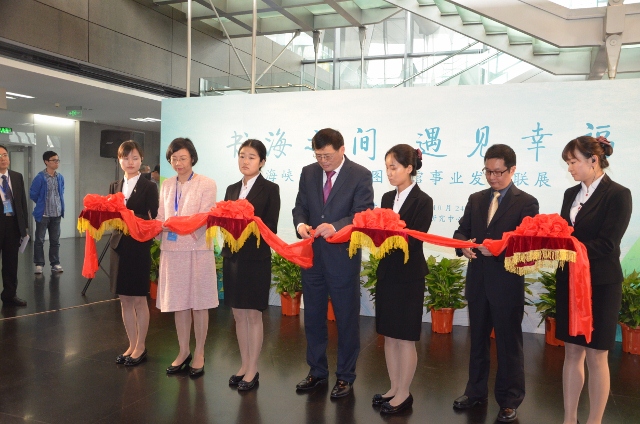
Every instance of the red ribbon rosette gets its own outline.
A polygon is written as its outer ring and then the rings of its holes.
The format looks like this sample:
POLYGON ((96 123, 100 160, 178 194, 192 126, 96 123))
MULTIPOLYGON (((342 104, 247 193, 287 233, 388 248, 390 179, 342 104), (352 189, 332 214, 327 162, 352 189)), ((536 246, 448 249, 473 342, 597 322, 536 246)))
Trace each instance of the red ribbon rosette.
POLYGON ((486 240, 482 243, 493 255, 498 256, 506 249, 505 258, 505 267, 508 271, 523 275, 547 267, 555 268, 569 262, 569 332, 571 336, 583 335, 588 343, 590 342, 593 325, 591 298, 591 278, 586 247, 572 235, 574 229, 561 217, 557 214, 540 214, 533 217, 526 217, 518 227, 512 232, 504 233, 501 240, 486 240))
POLYGON ((162 231, 162 224, 154 220, 146 220, 136 217, 134 213, 124 205, 124 194, 120 192, 112 195, 104 196, 93 194, 88 194, 83 201, 84 208, 79 217, 77 227, 80 233, 86 232, 85 253, 82 274, 85 278, 94 278, 99 267, 95 241, 100 240, 106 230, 119 230, 138 241, 143 242, 150 240, 162 231))

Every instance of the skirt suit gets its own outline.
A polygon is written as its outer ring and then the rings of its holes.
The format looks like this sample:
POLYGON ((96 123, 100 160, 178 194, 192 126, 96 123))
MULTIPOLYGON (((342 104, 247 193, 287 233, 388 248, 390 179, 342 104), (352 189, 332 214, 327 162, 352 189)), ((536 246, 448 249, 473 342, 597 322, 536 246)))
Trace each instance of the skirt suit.
MULTIPOLYGON (((376 322, 376 331, 380 334, 391 338, 414 341, 418 341, 420 337, 423 311, 425 284, 425 277, 428 273, 428 268, 423 251, 423 242, 409 237, 409 262, 404 263, 404 252, 398 249, 394 250, 380 260, 377 272, 377 283, 375 304, 376 322)), ((432 221, 433 211, 433 199, 422 191, 416 183, 409 193, 399 211, 400 219, 406 222, 406 228, 428 233, 432 221)), ((393 190, 384 194, 380 206, 392 210, 397 192, 393 190)))
MULTIPOLYGON (((225 304, 235 309, 254 309, 262 311, 268 308, 269 293, 271 282, 271 250, 268 244, 262 239, 258 248, 256 236, 251 235, 240 250, 234 254, 226 245, 222 250, 223 262, 223 279, 225 304)), ((272 232, 276 233, 280 209, 279 186, 259 174, 246 196, 246 200, 254 206, 254 212, 256 216, 260 217, 272 232)), ((243 185, 242 180, 228 187, 225 196, 225 200, 238 200, 243 185)))
POLYGON ((582 184, 567 189, 564 196, 561 215, 574 229, 573 235, 586 246, 590 264, 592 291, 593 330, 591 343, 587 343, 584 336, 570 336, 568 331, 569 323, 569 281, 568 267, 558 268, 556 275, 557 279, 557 292, 556 337, 566 342, 599 350, 609 350, 613 348, 621 303, 623 274, 620 262, 620 242, 629 224, 632 208, 632 200, 630 190, 614 182, 605 174, 595 189, 582 204, 575 217, 575 223, 571 218, 571 208, 579 205, 574 203, 582 188, 582 184))
MULTIPOLYGON (((169 234, 166 230, 162 234, 157 301, 157 307, 163 312, 173 312, 191 309, 196 310, 210 309, 219 306, 214 251, 206 245, 206 228, 202 227, 190 235, 177 235, 177 239, 173 241, 169 239, 169 234)), ((160 204, 157 219, 164 222, 168 218, 176 215, 175 202, 179 198, 177 216, 188 216, 196 213, 207 212, 216 204, 216 184, 212 179, 195 173, 189 182, 178 183, 177 176, 167 179, 163 182, 160 193, 160 204)))
MULTIPOLYGON (((151 263, 150 248, 153 241, 139 242, 119 231, 114 231, 110 239, 110 280, 111 290, 114 294, 130 296, 146 296, 149 291, 149 278, 151 263)), ((127 208, 133 211, 136 216, 146 220, 155 219, 158 211, 158 195, 157 186, 152 182, 140 176, 126 203, 127 208)), ((122 191, 123 179, 110 184, 109 194, 114 194, 122 191)))

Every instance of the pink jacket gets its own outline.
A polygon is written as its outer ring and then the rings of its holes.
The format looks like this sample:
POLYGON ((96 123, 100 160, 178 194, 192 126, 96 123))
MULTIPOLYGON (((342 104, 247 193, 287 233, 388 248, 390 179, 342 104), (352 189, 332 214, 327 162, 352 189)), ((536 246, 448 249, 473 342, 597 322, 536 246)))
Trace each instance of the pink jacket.
MULTIPOLYGON (((207 212, 215 205, 217 188, 214 180, 199 174, 194 174, 193 178, 188 182, 183 184, 178 213, 179 216, 186 216, 201 212, 207 212)), ((206 228, 203 227, 190 235, 182 236, 178 235, 176 241, 171 241, 167 240, 168 232, 164 231, 161 235, 161 250, 166 251, 181 251, 212 250, 207 247, 205 234, 206 228)), ((177 175, 163 181, 160 193, 160 199, 157 220, 163 222, 170 217, 175 216, 175 199, 177 175)))

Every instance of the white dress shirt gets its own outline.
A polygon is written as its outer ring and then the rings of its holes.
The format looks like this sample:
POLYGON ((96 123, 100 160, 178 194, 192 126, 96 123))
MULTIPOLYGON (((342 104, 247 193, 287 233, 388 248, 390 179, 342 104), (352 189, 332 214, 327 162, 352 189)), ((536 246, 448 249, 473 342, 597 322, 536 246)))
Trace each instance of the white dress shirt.
POLYGON ((244 177, 243 179, 240 192, 238 199, 246 199, 246 198, 254 184, 260 174, 259 174, 249 180, 245 185, 244 181, 244 177))
POLYGON ((572 224, 575 224, 575 221, 577 214, 584 204, 588 201, 590 197, 596 189, 604 176, 604 172, 600 177, 593 181, 591 185, 588 188, 583 181, 581 184, 581 189, 576 196, 571 208, 570 213, 570 217, 572 224))
POLYGON ((416 184, 416 182, 413 182, 412 184, 403 190, 399 194, 396 188, 396 195, 394 199, 393 211, 397 213, 398 213, 405 201, 411 191, 416 184))
POLYGON ((141 175, 139 172, 136 176, 129 179, 126 178, 126 174, 124 177, 122 189, 125 199, 125 206, 132 193, 141 175))

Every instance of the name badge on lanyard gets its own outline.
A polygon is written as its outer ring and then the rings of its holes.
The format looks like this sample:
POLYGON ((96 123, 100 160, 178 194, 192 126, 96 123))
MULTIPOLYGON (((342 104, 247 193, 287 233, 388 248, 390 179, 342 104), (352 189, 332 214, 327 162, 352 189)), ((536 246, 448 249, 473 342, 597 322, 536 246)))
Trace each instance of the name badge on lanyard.
MULTIPOLYGON (((174 200, 174 216, 178 216, 179 203, 182 196, 182 190, 178 196, 178 181, 176 178, 176 190, 174 200)), ((168 232, 167 236, 167 240, 170 241, 177 241, 178 236, 177 233, 173 232, 168 232)), ((192 178, 194 174, 193 171, 187 181, 188 183, 192 178)))
POLYGON ((7 199, 6 198, 6 194, 2 188, 0 186, 0 189, 2 192, 5 198, 5 199, 3 202, 4 213, 6 214, 10 213, 14 213, 11 201, 7 199))

